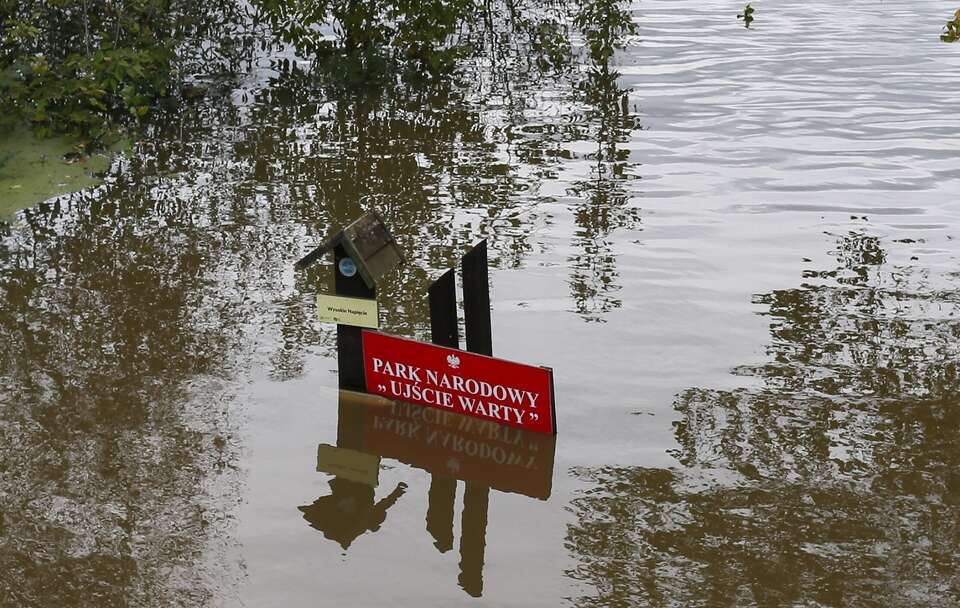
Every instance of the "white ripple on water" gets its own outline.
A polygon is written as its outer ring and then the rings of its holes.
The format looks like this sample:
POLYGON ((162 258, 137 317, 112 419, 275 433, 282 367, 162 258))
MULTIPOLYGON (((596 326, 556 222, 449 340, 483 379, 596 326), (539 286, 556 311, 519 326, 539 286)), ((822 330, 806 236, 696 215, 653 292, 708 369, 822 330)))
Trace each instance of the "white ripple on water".
MULTIPOLYGON (((684 3, 650 1, 636 4, 641 43, 626 56, 622 81, 633 88, 649 130, 640 135, 630 158, 643 159, 645 178, 653 175, 668 178, 644 181, 649 198, 664 198, 656 192, 696 194, 700 208, 711 200, 726 210, 760 204, 768 214, 772 208, 759 198, 766 194, 806 193, 833 196, 875 197, 884 193, 957 190, 960 119, 951 109, 958 75, 956 50, 938 41, 944 11, 940 3, 922 2, 905 7, 863 3, 789 2, 759 7, 752 31, 744 31, 728 2, 684 3), (696 174, 696 180, 684 180, 685 189, 675 187, 681 174, 696 174), (736 203, 719 200, 744 193, 736 203)), ((821 209, 872 208, 868 201, 843 202, 821 204, 821 209)), ((908 213, 920 213, 918 206, 896 205, 908 213)))

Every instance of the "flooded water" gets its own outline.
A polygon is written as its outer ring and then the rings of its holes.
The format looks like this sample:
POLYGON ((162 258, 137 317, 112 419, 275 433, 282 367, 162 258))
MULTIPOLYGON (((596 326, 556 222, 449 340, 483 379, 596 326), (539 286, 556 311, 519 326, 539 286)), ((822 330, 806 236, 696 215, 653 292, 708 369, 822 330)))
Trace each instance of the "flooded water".
POLYGON ((960 48, 937 40, 949 12, 939 1, 759 4, 748 31, 729 2, 649 0, 618 6, 639 28, 610 60, 581 48, 585 36, 572 26, 573 62, 525 47, 525 37, 496 30, 457 84, 383 82, 356 90, 332 74, 317 82, 291 71, 289 53, 264 53, 255 70, 235 87, 156 123, 99 187, 28 208, 0 230, 0 606, 957 606, 960 602, 960 119, 956 111, 960 48), (332 289, 329 263, 294 271, 298 257, 369 208, 380 211, 409 260, 379 291, 385 331, 428 340, 426 286, 482 237, 490 242, 494 354, 555 369, 559 434, 555 442, 424 415, 407 407, 359 402, 337 391, 334 327, 315 321, 314 295, 332 289))

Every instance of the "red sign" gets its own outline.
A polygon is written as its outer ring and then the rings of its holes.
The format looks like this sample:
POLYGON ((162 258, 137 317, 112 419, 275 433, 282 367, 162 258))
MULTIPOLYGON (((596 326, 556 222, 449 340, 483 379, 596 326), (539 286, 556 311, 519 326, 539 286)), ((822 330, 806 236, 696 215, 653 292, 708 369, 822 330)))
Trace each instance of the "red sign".
POLYGON ((531 431, 556 434, 551 370, 512 362, 449 348, 364 330, 362 337, 367 392, 395 399, 468 415, 531 431))

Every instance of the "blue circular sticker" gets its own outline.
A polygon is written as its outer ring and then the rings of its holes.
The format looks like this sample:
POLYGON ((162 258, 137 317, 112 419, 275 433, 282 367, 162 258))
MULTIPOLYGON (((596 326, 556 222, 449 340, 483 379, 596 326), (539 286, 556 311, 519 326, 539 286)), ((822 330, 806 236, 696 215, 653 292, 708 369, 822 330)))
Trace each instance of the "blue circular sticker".
POLYGON ((353 277, 357 272, 357 267, 355 262, 350 257, 346 257, 341 259, 338 265, 341 274, 347 277, 353 277))

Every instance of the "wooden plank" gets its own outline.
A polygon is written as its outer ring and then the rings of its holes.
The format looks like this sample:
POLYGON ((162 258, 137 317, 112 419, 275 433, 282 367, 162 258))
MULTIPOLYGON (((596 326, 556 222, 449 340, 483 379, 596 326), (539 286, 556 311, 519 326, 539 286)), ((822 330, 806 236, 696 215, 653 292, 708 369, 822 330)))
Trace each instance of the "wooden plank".
POLYGON ((479 243, 464 256, 461 262, 463 281, 466 347, 468 351, 489 356, 493 356, 487 249, 487 242, 484 240, 479 243))
POLYGON ((451 268, 429 286, 428 293, 428 299, 431 323, 431 337, 434 344, 455 348, 459 348, 459 334, 456 301, 455 272, 451 268))

